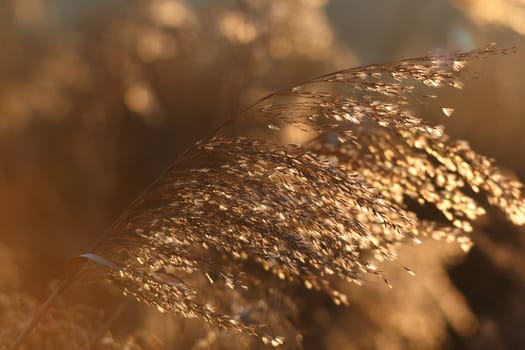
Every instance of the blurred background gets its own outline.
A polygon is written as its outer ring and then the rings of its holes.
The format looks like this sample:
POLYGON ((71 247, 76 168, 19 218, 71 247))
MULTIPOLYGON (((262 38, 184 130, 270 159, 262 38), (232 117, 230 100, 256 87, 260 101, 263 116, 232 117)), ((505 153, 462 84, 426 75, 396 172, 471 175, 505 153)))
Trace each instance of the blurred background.
MULTIPOLYGON (((333 70, 437 52, 474 49, 495 42, 500 47, 518 47, 515 55, 494 57, 475 65, 463 91, 441 91, 439 102, 456 109, 455 117, 445 120, 429 114, 428 119, 445 124, 450 135, 468 141, 474 149, 497 159, 497 163, 525 180, 525 0, 356 1, 340 0, 232 0, 216 1, 140 0, 128 1, 8 0, 0 2, 0 303, 5 316, 13 294, 43 300, 71 257, 87 251, 96 238, 114 221, 132 199, 184 150, 252 101, 282 86, 333 70)), ((306 332, 305 348, 319 349, 492 349, 525 348, 525 247, 524 230, 512 227, 496 214, 481 223, 474 234, 475 248, 465 257, 451 247, 430 243, 418 251, 408 247, 403 262, 418 273, 418 278, 408 278, 392 269, 393 291, 373 283, 365 288, 349 290, 354 304, 347 309, 335 308, 320 302, 311 307, 313 330, 306 332)), ((135 307, 133 321, 116 321, 114 335, 139 330, 154 334, 168 348, 234 348, 224 338, 193 323, 160 316, 146 308, 135 307)), ((83 303, 110 309, 115 297, 84 292, 83 303)), ((0 318, 3 329, 25 320, 29 313, 21 311, 0 318)), ((240 340, 234 347, 251 348, 240 340)), ((425 117, 424 105, 418 113, 425 117)))

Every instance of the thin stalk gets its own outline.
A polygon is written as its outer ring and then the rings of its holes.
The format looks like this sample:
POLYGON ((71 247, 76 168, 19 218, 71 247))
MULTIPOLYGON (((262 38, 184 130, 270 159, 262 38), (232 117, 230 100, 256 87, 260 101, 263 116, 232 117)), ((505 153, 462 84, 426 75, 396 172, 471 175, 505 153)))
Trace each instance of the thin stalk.
MULTIPOLYGON (((70 269, 66 275, 55 288, 48 298, 40 307, 29 323, 24 328, 17 338, 14 343, 8 350, 17 350, 23 343, 29 334, 49 309, 58 296, 72 283, 82 264, 78 263, 70 267, 70 269)), ((94 254, 88 253, 77 256, 70 261, 70 263, 81 260, 81 259, 90 260, 114 270, 119 270, 118 266, 94 254)))
POLYGON ((65 276, 55 288, 52 293, 47 299, 40 307, 29 323, 25 326, 21 333, 19 334, 14 343, 10 346, 9 350, 14 350, 18 349, 20 345, 22 345, 28 335, 34 328, 60 294, 69 286, 78 272, 78 268, 76 268, 69 273, 69 274, 65 276))

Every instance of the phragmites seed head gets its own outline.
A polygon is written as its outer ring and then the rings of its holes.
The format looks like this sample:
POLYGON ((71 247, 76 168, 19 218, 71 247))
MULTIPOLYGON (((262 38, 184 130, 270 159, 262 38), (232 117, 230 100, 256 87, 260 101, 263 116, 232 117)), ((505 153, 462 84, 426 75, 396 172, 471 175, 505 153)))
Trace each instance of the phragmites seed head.
MULTIPOLYGON (((363 283, 368 276, 386 278, 375 262, 396 259, 396 245, 409 242, 419 243, 423 237, 456 242, 466 251, 472 244, 467 234, 473 230, 473 222, 486 211, 478 193, 484 195, 488 203, 499 208, 515 225, 525 224, 525 206, 520 182, 496 167, 490 159, 476 153, 464 142, 451 140, 440 126, 429 125, 412 112, 414 105, 428 95, 425 90, 446 86, 462 88, 460 74, 471 60, 484 56, 510 52, 491 46, 485 49, 447 55, 434 55, 345 70, 315 78, 270 95, 243 111, 220 128, 215 136, 200 142, 186 152, 120 217, 108 236, 92 252, 119 267, 110 273, 111 278, 124 287, 126 292, 160 310, 203 319, 209 323, 258 335, 265 344, 280 346, 295 332, 294 320, 297 316, 297 307, 289 291, 291 286, 326 292, 336 304, 349 304, 348 296, 337 287, 342 281, 363 283), (265 125, 258 138, 232 136, 230 127, 239 124, 256 126, 265 125), (312 136, 300 145, 289 145, 284 135, 289 127, 312 136), (430 220, 418 217, 418 206, 429 206, 441 213, 442 219, 430 220)), ((445 116, 453 116, 453 108, 441 107, 445 116)))

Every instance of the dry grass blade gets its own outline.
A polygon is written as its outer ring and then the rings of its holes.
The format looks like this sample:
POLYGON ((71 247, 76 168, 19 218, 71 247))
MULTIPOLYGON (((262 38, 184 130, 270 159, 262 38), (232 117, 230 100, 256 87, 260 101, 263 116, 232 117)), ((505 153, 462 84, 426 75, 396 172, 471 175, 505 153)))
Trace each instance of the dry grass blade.
MULTIPOLYGON (((292 284, 327 292, 336 304, 347 304, 347 297, 336 288, 336 281, 362 282, 367 275, 382 275, 375 267, 374 260, 396 260, 395 246, 401 242, 417 241, 420 234, 459 242, 464 249, 470 248, 470 240, 465 234, 472 230, 472 221, 486 212, 472 192, 481 192, 515 224, 525 224, 525 206, 520 183, 500 170, 488 159, 472 151, 465 142, 451 141, 441 128, 429 125, 413 115, 410 108, 427 94, 425 89, 446 86, 463 87, 459 75, 469 61, 489 55, 510 52, 491 46, 485 49, 449 55, 432 55, 383 64, 345 70, 319 77, 279 91, 257 102, 217 130, 217 135, 199 143, 179 157, 175 164, 135 201, 92 252, 91 260, 104 259, 121 268, 110 272, 110 277, 125 288, 125 292, 163 311, 170 311, 186 317, 198 317, 210 323, 260 336, 264 343, 279 346, 295 331, 296 306, 287 289, 292 284), (244 123, 267 124, 267 140, 230 136, 231 127, 244 123), (433 204, 451 224, 422 220, 406 203, 433 204), (295 128, 312 134, 311 140, 301 145, 287 145, 279 129, 295 128)), ((442 112, 449 117, 454 110, 444 107, 442 112)))

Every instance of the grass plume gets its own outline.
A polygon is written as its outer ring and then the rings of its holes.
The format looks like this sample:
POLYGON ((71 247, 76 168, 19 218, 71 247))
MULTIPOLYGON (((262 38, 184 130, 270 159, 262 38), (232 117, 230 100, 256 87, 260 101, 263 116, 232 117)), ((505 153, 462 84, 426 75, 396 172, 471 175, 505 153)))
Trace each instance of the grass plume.
MULTIPOLYGON (((90 253, 93 261, 107 261, 110 267, 108 277, 123 287, 124 291, 160 310, 200 319, 217 326, 236 329, 261 338, 264 343, 279 347, 299 332, 295 326, 297 306, 288 285, 326 292, 336 304, 349 304, 348 296, 337 287, 341 281, 362 283, 369 277, 388 278, 376 266, 377 261, 397 259, 396 246, 428 237, 458 242, 465 251, 472 245, 468 235, 475 220, 486 212, 477 193, 485 195, 488 203, 499 208, 513 224, 525 224, 525 207, 521 183, 495 166, 491 160, 473 151, 465 142, 451 140, 440 126, 432 126, 415 116, 412 108, 423 99, 432 98, 426 90, 447 86, 462 88, 461 73, 472 59, 510 52, 490 46, 484 49, 448 55, 433 55, 345 70, 321 76, 278 91, 258 101, 218 129, 215 135, 198 143, 180 156, 172 166, 134 202, 90 253), (444 220, 429 220, 418 216, 418 210, 408 204, 412 202, 437 208, 444 220), (282 129, 297 130, 310 135, 301 145, 289 145, 282 129), (234 135, 240 124, 252 137, 234 135)), ((441 107, 445 116, 452 116, 453 108, 441 107)))

